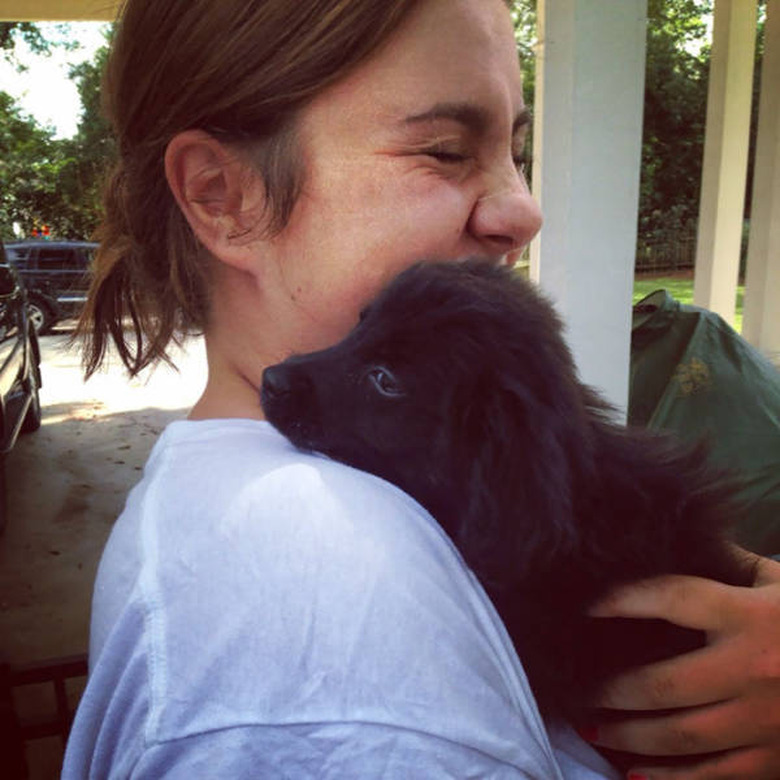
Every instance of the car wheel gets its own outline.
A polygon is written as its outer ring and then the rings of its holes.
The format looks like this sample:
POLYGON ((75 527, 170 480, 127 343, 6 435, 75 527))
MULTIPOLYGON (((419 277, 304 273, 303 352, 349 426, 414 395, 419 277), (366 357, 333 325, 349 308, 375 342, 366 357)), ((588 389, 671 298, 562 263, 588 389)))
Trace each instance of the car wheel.
POLYGON ((39 389, 38 372, 34 366, 30 373, 31 395, 31 401, 21 427, 21 433, 30 433, 40 428, 42 420, 42 410, 39 395, 39 389))
POLYGON ((44 302, 37 298, 29 298, 27 306, 27 311, 28 317, 38 335, 43 335, 51 328, 54 323, 55 319, 53 312, 44 302))

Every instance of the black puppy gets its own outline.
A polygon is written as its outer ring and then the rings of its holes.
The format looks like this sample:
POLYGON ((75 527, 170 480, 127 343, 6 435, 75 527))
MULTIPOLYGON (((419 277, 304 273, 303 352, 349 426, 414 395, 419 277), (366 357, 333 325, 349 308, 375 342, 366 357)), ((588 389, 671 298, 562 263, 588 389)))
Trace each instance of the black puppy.
POLYGON ((607 677, 628 668, 702 646, 704 635, 660 621, 588 618, 586 609, 616 586, 666 572, 700 575, 736 585, 752 585, 753 570, 736 557, 722 535, 736 512, 728 484, 707 466, 703 447, 683 448, 666 437, 628 430, 610 422, 608 406, 580 382, 554 309, 533 286, 508 270, 469 260, 460 264, 419 264, 400 274, 365 312, 355 330, 340 344, 316 354, 294 357, 265 371, 261 398, 268 420, 299 447, 320 452, 394 482, 424 505, 450 535, 494 602, 518 650, 543 714, 578 720, 586 717, 587 701, 607 677))

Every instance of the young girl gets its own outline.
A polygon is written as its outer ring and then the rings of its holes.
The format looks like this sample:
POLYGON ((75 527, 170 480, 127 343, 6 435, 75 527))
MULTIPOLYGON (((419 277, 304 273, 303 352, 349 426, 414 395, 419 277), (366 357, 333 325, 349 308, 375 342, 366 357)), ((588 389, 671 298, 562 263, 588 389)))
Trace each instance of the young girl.
POLYGON ((563 729, 544 728, 514 650, 488 599, 434 520, 396 488, 324 458, 298 453, 264 421, 258 393, 263 369, 291 354, 327 346, 348 333, 363 307, 387 280, 414 261, 474 256, 509 263, 538 230, 542 219, 523 178, 522 159, 527 123, 510 14, 501 0, 128 0, 119 25, 106 77, 107 106, 118 139, 119 163, 110 183, 95 282, 82 324, 89 372, 99 365, 111 338, 132 374, 163 357, 172 338, 193 329, 204 332, 210 376, 188 420, 172 424, 162 435, 107 544, 95 586, 90 647, 90 678, 73 727, 62 777, 278 777, 311 778, 613 777, 612 770, 587 744, 563 729))

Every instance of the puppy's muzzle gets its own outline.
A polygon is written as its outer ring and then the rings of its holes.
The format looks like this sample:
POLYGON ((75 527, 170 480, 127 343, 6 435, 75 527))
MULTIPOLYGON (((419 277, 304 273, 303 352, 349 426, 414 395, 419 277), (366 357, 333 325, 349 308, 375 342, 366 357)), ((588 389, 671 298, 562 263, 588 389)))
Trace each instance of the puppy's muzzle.
POLYGON ((316 397, 315 384, 305 369, 296 362, 301 358, 291 358, 283 363, 269 367, 264 370, 260 395, 260 399, 266 419, 296 446, 305 450, 316 450, 321 437, 317 435, 321 429, 319 423, 319 407, 316 397))
POLYGON ((271 403, 282 402, 293 403, 310 397, 312 392, 312 382, 306 375, 285 364, 279 364, 266 368, 263 373, 261 392, 261 398, 264 407, 267 401, 271 403))

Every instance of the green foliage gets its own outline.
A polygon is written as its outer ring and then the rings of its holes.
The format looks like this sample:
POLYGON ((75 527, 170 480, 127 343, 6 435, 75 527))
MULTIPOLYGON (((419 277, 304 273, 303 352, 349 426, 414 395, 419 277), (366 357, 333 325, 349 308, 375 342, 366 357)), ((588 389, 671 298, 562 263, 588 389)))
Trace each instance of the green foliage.
POLYGON ((33 119, 22 114, 11 96, 4 92, 0 92, 0 191, 4 195, 0 200, 0 226, 3 238, 11 238, 11 226, 14 221, 27 226, 40 223, 40 216, 48 214, 57 199, 57 183, 64 161, 57 143, 53 140, 51 131, 40 127, 33 119))
MULTIPOLYGON (((46 38, 37 25, 31 22, 0 22, 0 55, 15 66, 19 72, 25 71, 26 67, 20 63, 16 57, 16 45, 23 40, 32 53, 43 56, 49 56, 54 48, 74 49, 78 47, 78 42, 64 39, 53 41, 46 38)), ((59 24, 57 28, 63 28, 59 24)))
MULTIPOLYGON (((697 221, 706 110, 709 57, 709 33, 706 21, 712 11, 712 0, 648 0, 647 54, 639 229, 643 240, 651 240, 670 232, 688 232, 697 221)), ((524 81, 524 96, 528 106, 533 104, 536 27, 536 0, 515 0, 512 12, 524 81)))
POLYGON ((649 0, 641 182, 639 232, 642 239, 651 240, 660 234, 689 230, 698 218, 706 112, 709 57, 708 31, 704 19, 712 10, 711 0, 649 0))
MULTIPOLYGON (((705 131, 710 53, 709 34, 705 21, 713 12, 713 0, 649 0, 644 128, 641 176, 639 234, 640 242, 651 242, 658 237, 680 235, 694 231, 698 219, 705 131)), ((766 0, 759 0, 755 75, 754 80, 747 194, 747 210, 749 214, 758 108, 758 94, 766 0)))
POLYGON ((108 123, 101 113, 100 85, 102 72, 108 53, 108 47, 101 47, 91 62, 84 62, 71 69, 70 76, 77 84, 82 106, 82 113, 75 138, 62 142, 67 154, 72 163, 65 172, 68 185, 64 191, 69 197, 69 205, 72 225, 83 237, 92 236, 100 219, 100 194, 106 170, 115 153, 114 140, 108 123))
MULTIPOLYGON (((708 21, 713 11, 713 0, 648 0, 647 55, 641 171, 639 231, 641 242, 652 242, 665 236, 691 233, 697 223, 701 180, 710 49, 708 21)), ((536 0, 516 0, 512 11, 523 70, 525 98, 529 105, 533 104, 536 0)))
POLYGON ((513 3, 511 11, 523 78, 523 90, 525 103, 529 106, 533 105, 535 82, 535 54, 534 47, 537 39, 536 24, 536 0, 518 0, 513 3))
POLYGON ((93 61, 81 63, 71 69, 70 77, 76 82, 82 104, 82 112, 76 135, 69 139, 55 139, 51 130, 39 126, 34 119, 23 114, 10 95, 0 92, 0 193, 0 233, 4 239, 12 238, 12 223, 18 223, 26 236, 35 228, 48 225, 52 235, 58 238, 84 239, 91 237, 99 221, 100 193, 105 169, 113 153, 113 142, 108 125, 100 113, 100 77, 107 54, 107 47, 99 49, 93 61))
POLYGON ((51 44, 44 37, 36 25, 29 22, 0 22, 0 48, 7 59, 12 60, 16 44, 19 38, 23 39, 32 51, 38 54, 50 54, 51 44))
MULTIPOLYGON (((511 10, 522 75, 524 104, 529 107, 533 107, 535 84, 535 44, 537 39, 536 22, 536 0, 518 0, 512 4, 511 10)), ((527 139, 528 159, 526 165, 526 179, 530 182, 532 178, 532 157, 530 153, 533 143, 533 128, 530 126, 527 139)))

